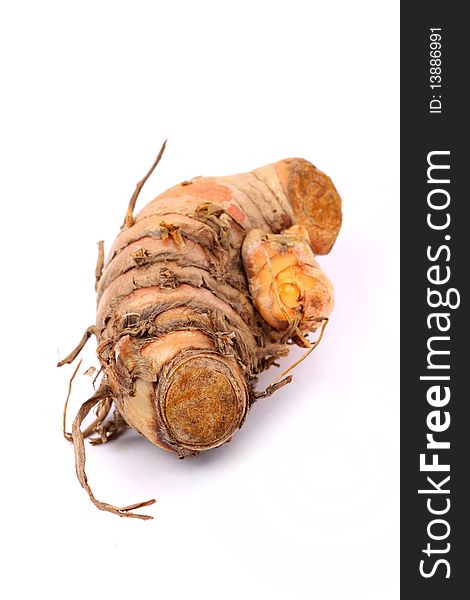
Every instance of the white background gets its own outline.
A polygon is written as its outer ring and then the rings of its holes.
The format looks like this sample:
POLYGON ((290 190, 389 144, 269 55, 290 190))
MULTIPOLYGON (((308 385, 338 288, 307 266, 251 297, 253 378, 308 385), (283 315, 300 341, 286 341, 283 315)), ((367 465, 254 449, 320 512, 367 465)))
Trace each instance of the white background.
MULTIPOLYGON (((254 598, 380 600, 398 597, 398 334, 399 312, 398 261, 398 2, 351 1, 229 2, 51 2, 3 2, 0 11, 1 80, 2 318, 2 532, 5 597, 128 598, 148 597, 199 600, 254 598), (336 287, 336 307, 320 348, 295 371, 294 382, 270 398, 259 402, 231 443, 198 458, 179 461, 132 432, 102 448, 87 445, 89 478, 98 498, 120 505, 157 496, 150 523, 119 518, 94 509, 75 477, 72 447, 61 437, 61 411, 72 367, 55 368, 58 357, 68 353, 94 318, 94 270, 97 240, 105 238, 108 249, 123 219, 129 197, 166 137, 170 138, 164 159, 140 196, 139 207, 167 187, 192 176, 233 174, 292 156, 306 157, 331 176, 344 200, 344 226, 332 253, 320 261, 336 287)), ((79 377, 73 391, 72 412, 92 393, 90 377, 79 377)), ((95 363, 93 341, 89 343, 82 370, 95 363)))

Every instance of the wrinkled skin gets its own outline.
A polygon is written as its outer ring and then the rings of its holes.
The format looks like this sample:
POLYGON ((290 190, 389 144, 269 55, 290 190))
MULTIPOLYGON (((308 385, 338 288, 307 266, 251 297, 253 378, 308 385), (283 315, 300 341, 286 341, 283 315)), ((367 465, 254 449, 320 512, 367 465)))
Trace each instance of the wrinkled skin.
MULTIPOLYGON (((304 159, 287 159, 247 173, 228 177, 199 177, 172 187, 145 206, 135 218, 130 210, 105 262, 101 259, 97 268, 97 324, 87 330, 84 340, 94 333, 98 342, 98 354, 103 374, 101 391, 95 403, 114 403, 119 418, 155 444, 182 457, 214 448, 229 440, 243 422, 252 403, 263 394, 255 390, 258 375, 278 357, 288 353, 288 339, 309 346, 303 334, 317 329, 333 309, 333 288, 313 255, 329 253, 341 226, 341 200, 330 179, 304 159)), ((138 516, 128 508, 120 509, 96 501, 85 479, 79 424, 74 426, 79 478, 97 507, 124 516, 138 516)), ((83 343, 60 364, 73 361, 83 343)), ((107 434, 96 427, 105 442, 107 434)))

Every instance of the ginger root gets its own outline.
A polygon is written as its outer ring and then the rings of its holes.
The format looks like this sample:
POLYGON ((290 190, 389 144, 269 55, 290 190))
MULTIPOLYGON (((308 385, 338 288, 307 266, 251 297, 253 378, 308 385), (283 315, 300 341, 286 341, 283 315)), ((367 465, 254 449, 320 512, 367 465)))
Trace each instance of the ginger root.
POLYGON ((330 251, 341 224, 341 200, 330 179, 304 159, 288 159, 246 173, 227 177, 198 177, 166 190, 134 216, 134 209, 140 190, 161 158, 164 145, 151 169, 137 185, 120 231, 105 261, 101 242, 96 270, 97 309, 96 324, 88 328, 79 344, 59 365, 72 362, 92 334, 96 335, 102 379, 99 390, 80 408, 71 433, 63 432, 75 444, 77 476, 95 506, 123 517, 151 518, 134 512, 137 507, 150 505, 151 501, 118 508, 95 499, 85 475, 84 437, 96 434, 91 443, 104 443, 118 434, 129 425, 153 443, 182 457, 222 445, 241 427, 253 402, 287 383, 291 378, 284 378, 264 392, 255 391, 259 373, 289 351, 288 340, 313 349, 303 335, 325 324, 333 307, 333 287, 313 256, 330 251), (83 432, 80 425, 94 405, 98 416, 83 432), (114 418, 108 418, 113 405, 114 418))

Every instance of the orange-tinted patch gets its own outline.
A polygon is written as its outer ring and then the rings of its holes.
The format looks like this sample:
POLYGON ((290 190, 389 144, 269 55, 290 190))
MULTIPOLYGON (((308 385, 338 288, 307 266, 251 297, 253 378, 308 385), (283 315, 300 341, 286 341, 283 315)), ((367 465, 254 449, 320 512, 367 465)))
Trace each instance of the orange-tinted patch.
POLYGON ((233 204, 228 207, 227 211, 234 219, 236 221, 241 224, 243 224, 246 216, 241 209, 240 209, 235 205, 233 204))
POLYGON ((205 178, 192 180, 192 184, 179 185, 169 189, 161 196, 170 197, 176 197, 184 194, 204 199, 209 200, 213 203, 222 202, 230 199, 232 194, 231 190, 226 187, 205 178))

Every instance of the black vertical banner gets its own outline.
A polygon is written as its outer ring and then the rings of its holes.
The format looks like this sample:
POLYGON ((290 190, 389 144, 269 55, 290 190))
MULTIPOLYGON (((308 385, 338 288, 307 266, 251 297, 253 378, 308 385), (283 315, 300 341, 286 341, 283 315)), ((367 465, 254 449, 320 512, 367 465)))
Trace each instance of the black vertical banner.
POLYGON ((470 275, 470 165, 467 86, 470 68, 469 31, 464 12, 465 3, 431 1, 421 4, 401 2, 401 345, 401 597, 405 599, 459 599, 467 597, 470 579, 469 495, 470 469, 470 396, 466 379, 470 379, 470 363, 468 315, 468 281, 470 275))

